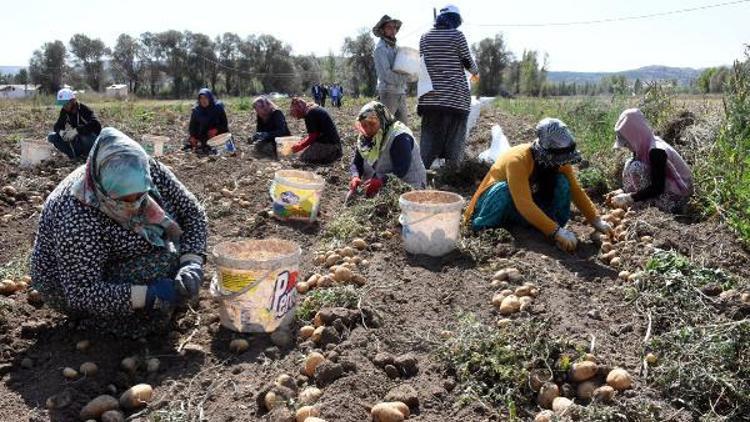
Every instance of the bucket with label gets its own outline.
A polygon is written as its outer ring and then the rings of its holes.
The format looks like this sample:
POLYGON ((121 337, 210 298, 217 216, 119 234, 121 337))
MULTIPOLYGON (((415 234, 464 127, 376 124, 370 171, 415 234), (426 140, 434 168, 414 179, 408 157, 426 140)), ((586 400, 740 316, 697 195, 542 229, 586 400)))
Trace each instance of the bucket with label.
POLYGON ((399 203, 401 210, 399 221, 402 226, 402 236, 406 251, 413 254, 422 254, 436 257, 441 256, 453 251, 456 247, 460 232, 461 213, 464 203, 464 198, 455 193, 435 190, 425 190, 408 192, 400 196, 399 203))
POLYGON ((41 140, 30 140, 21 142, 21 150, 20 167, 30 167, 38 165, 43 161, 51 158, 55 149, 51 143, 41 140))
POLYGON ((286 327, 293 321, 296 304, 296 285, 300 276, 299 272, 300 248, 296 243, 278 239, 263 239, 221 243, 213 249, 212 256, 217 270, 210 287, 212 297, 220 303, 219 312, 222 325, 230 330, 246 333, 270 333, 281 327, 286 327))
POLYGON ((160 157, 164 155, 165 147, 169 140, 169 138, 165 136, 153 135, 144 135, 142 139, 143 139, 143 143, 144 149, 147 153, 153 157, 160 157))
POLYGON ((278 170, 275 175, 270 191, 274 217, 283 221, 296 220, 314 222, 318 214, 321 196, 325 185, 325 180, 320 176, 312 172, 295 170, 278 170))

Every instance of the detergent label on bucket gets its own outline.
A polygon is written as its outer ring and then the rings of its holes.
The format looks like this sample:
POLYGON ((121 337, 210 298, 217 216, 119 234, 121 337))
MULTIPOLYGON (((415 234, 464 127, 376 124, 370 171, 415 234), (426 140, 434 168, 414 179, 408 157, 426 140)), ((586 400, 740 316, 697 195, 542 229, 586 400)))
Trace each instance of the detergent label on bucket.
POLYGON ((295 306, 297 280, 299 273, 295 271, 295 272, 284 271, 277 276, 274 288, 272 299, 269 310, 276 318, 280 318, 286 315, 295 306))

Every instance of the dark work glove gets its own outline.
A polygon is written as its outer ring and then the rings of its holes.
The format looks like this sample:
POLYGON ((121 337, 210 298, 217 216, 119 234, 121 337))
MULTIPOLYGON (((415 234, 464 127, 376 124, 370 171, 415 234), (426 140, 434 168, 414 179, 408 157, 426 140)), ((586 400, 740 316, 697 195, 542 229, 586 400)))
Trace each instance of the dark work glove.
POLYGON ((145 306, 145 309, 150 310, 155 310, 165 314, 170 314, 176 305, 177 299, 177 294, 175 288, 175 281, 167 278, 162 278, 156 280, 147 286, 145 306))
POLYGON ((199 293, 200 287, 202 283, 204 274, 203 269, 201 264, 193 261, 186 261, 181 266, 175 278, 175 287, 179 295, 183 298, 190 300, 197 298, 199 293))

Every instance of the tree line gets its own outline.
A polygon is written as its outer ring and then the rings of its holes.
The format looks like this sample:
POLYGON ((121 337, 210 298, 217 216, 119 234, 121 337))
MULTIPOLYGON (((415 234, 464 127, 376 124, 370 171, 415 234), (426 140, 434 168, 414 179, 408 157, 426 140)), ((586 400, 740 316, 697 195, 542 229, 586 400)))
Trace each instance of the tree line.
POLYGON ((29 63, 27 78, 30 83, 38 84, 43 92, 53 93, 65 84, 99 92, 111 83, 126 83, 130 91, 142 96, 183 98, 194 94, 197 89, 207 86, 217 93, 235 96, 251 95, 263 92, 280 92, 294 94, 307 91, 314 83, 341 83, 351 95, 373 95, 376 83, 372 55, 374 43, 368 32, 363 29, 356 35, 345 39, 339 57, 332 52, 321 58, 310 55, 293 55, 291 46, 270 35, 251 35, 243 38, 231 31, 212 38, 204 34, 185 31, 146 32, 137 37, 126 34, 119 35, 114 46, 107 46, 102 40, 91 38, 84 34, 75 34, 66 44, 59 40, 45 43, 33 53, 29 63))
MULTIPOLYGON (((367 29, 363 29, 353 36, 345 38, 338 55, 332 51, 325 57, 293 54, 291 46, 270 35, 250 35, 244 38, 230 32, 212 38, 204 34, 185 31, 146 32, 137 37, 121 33, 113 47, 83 34, 75 34, 66 44, 59 40, 45 43, 33 53, 28 68, 13 76, 0 74, 0 83, 37 84, 45 93, 53 93, 65 83, 77 88, 101 91, 110 83, 126 83, 130 91, 140 96, 181 98, 192 96, 200 87, 208 86, 219 95, 242 96, 273 92, 295 94, 307 92, 314 83, 340 83, 349 96, 374 96, 377 82, 372 54, 376 42, 367 29)), ((508 48, 501 33, 474 43, 472 47, 480 72, 480 80, 473 93, 484 96, 517 96, 619 95, 640 94, 648 83, 637 79, 632 81, 621 75, 608 75, 595 82, 573 83, 547 81, 548 56, 533 50, 524 50, 518 58, 508 48)), ((730 76, 728 67, 706 69, 692 85, 680 89, 696 93, 720 93, 730 76)))

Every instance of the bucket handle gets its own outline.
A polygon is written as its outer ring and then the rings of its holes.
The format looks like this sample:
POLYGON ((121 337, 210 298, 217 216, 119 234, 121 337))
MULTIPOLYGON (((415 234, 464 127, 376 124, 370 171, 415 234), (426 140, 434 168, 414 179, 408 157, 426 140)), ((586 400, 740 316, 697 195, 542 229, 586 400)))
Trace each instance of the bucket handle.
POLYGON ((216 275, 213 279, 210 287, 212 294, 213 292, 218 300, 226 300, 233 299, 242 295, 246 293, 253 288, 257 286, 271 274, 275 270, 268 270, 263 276, 259 278, 255 281, 249 284, 239 291, 231 293, 224 293, 219 290, 218 283, 218 278, 216 275))
MULTIPOLYGON (((408 222, 408 225, 413 225, 421 223, 430 219, 438 215, 440 215, 440 213, 436 213, 438 214, 434 214, 428 215, 417 220, 408 222)), ((406 224, 403 213, 399 215, 399 217, 398 222, 403 226, 406 224)))

